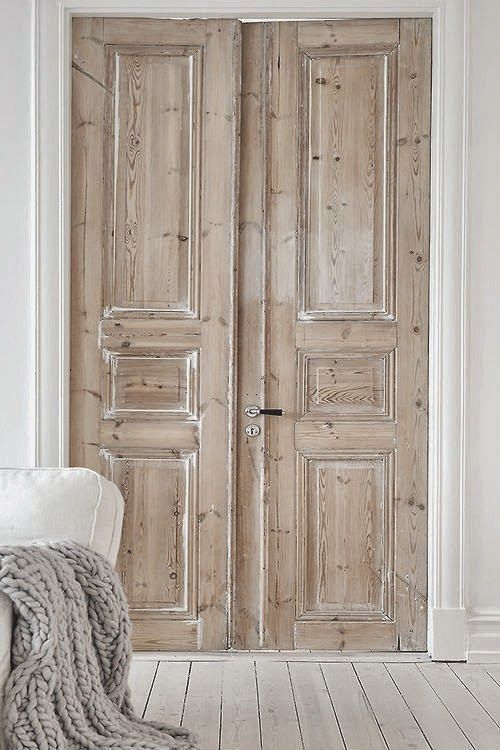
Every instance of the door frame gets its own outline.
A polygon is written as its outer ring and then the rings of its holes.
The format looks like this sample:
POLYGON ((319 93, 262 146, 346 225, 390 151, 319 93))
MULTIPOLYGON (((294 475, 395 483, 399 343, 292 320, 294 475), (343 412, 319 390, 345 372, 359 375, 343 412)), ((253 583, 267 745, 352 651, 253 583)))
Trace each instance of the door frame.
POLYGON ((468 224, 467 219, 468 98, 467 83, 468 0, 313 0, 304 11, 306 3, 288 0, 213 0, 208 14, 201 0, 41 0, 32 4, 32 175, 31 314, 33 322, 32 353, 36 367, 31 401, 35 428, 33 464, 39 466, 64 466, 68 464, 69 431, 70 265, 70 190, 71 19, 73 15, 138 16, 179 18, 200 17, 237 17, 245 20, 395 17, 431 17, 433 22, 430 286, 429 387, 429 653, 434 660, 463 660, 466 656, 466 612, 464 602, 464 528, 466 409, 468 224))

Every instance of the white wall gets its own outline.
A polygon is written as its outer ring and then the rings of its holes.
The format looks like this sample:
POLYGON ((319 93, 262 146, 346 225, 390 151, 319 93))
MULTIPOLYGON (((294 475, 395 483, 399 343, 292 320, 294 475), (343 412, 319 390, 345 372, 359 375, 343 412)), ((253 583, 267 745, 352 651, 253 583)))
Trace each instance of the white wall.
POLYGON ((471 649, 478 660, 481 656, 475 652, 500 651, 500 324, 500 70, 498 53, 500 33, 500 3, 496 0, 470 0, 469 94, 470 102, 469 202, 469 241, 470 263, 469 286, 469 346, 467 498, 466 519, 466 604, 470 614, 471 649))
MULTIPOLYGON (((500 409, 498 405, 500 389, 500 277, 500 69, 497 52, 500 35, 500 3, 496 0, 470 0, 470 82, 469 225, 470 262, 469 277, 469 342, 466 543, 465 572, 471 655, 476 659, 492 657, 500 659, 500 488, 498 478, 500 462, 500 409)), ((34 361, 30 288, 30 208, 32 192, 30 162, 30 26, 31 0, 0 0, 0 72, 2 96, 2 114, 0 118, 0 217, 1 221, 0 326, 0 465, 25 465, 33 462, 34 426, 31 404, 34 391, 34 361)))
POLYGON ((31 411, 33 375, 33 363, 30 351, 32 339, 30 328, 32 321, 30 310, 30 214, 31 192, 30 145, 31 89, 30 70, 31 0, 0 0, 0 89, 2 93, 0 124, 0 256, 1 260, 0 289, 0 466, 19 466, 29 464, 31 460, 31 411))

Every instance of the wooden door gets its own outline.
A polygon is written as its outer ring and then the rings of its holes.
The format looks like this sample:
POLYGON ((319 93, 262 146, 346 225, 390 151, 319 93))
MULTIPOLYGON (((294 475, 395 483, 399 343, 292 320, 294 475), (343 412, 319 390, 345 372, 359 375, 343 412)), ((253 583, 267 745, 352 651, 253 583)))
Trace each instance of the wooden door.
POLYGON ((125 497, 125 522, 118 565, 130 603, 135 647, 153 649, 223 648, 227 646, 228 590, 227 568, 228 518, 232 480, 232 378, 235 206, 238 142, 239 22, 229 21, 173 21, 137 19, 77 18, 73 21, 71 426, 71 463, 103 471, 117 483, 125 497))
POLYGON ((429 19, 279 23, 244 27, 242 45, 243 75, 240 210, 240 323, 238 429, 238 474, 235 545, 234 645, 240 648, 414 650, 426 649, 427 595, 427 483, 429 195, 431 30, 429 19), (284 409, 284 415, 248 418, 243 409, 250 404, 284 409), (244 436, 249 421, 263 428, 257 437, 244 436))

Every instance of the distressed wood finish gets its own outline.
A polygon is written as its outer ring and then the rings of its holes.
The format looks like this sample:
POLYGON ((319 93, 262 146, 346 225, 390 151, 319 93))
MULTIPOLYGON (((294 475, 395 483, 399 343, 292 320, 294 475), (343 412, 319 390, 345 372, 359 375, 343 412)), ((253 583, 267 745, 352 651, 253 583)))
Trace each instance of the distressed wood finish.
POLYGON ((397 602, 396 613, 401 650, 425 650, 427 642, 427 544, 428 514, 427 491, 428 441, 428 338, 430 171, 430 106, 431 84, 431 21, 427 19, 402 19, 398 76, 399 88, 397 230, 398 236, 397 316, 398 326, 397 371, 397 416, 396 500, 397 504, 395 577, 397 602))
POLYGON ((73 24, 71 463, 105 470, 121 487, 127 504, 119 566, 132 607, 135 647, 157 649, 274 648, 420 650, 426 649, 428 318, 431 21, 425 19, 246 23, 240 51, 240 23, 231 21, 75 18, 73 24), (284 416, 247 418, 243 409, 250 404, 284 409, 284 416), (244 427, 257 420, 261 435, 248 439, 244 427), (241 250, 237 266, 235 252, 237 223, 241 250), (242 118, 238 111, 242 54, 242 118))
POLYGON ((135 647, 164 649, 223 648, 227 645, 227 589, 228 510, 231 503, 231 373, 232 365, 236 175, 238 170, 239 22, 230 21, 177 21, 78 18, 73 20, 72 289, 71 463, 105 470, 124 492, 126 510, 119 566, 131 606, 135 647))
POLYGON ((111 96, 104 86, 105 64, 103 40, 104 19, 77 18, 73 20, 72 116, 71 223, 71 284, 70 413, 71 423, 70 446, 70 463, 96 469, 100 469, 99 450, 99 427, 102 405, 101 359, 97 344, 97 334, 102 308, 103 289, 102 270, 102 233, 104 206, 103 122, 105 100, 111 96))
POLYGON ((324 616, 348 619, 366 615, 381 616, 390 608, 386 583, 390 561, 386 559, 392 511, 390 485, 392 477, 388 456, 367 455, 330 458, 330 456, 302 456, 304 485, 298 489, 300 501, 297 535, 301 542, 300 567, 298 578, 298 619, 313 619, 324 616))
POLYGON ((266 508, 264 494, 266 484, 267 464, 264 452, 264 433, 255 438, 247 438, 244 429, 249 420, 244 413, 245 406, 267 403, 265 344, 267 316, 265 287, 266 283, 265 252, 266 235, 265 212, 267 173, 262 162, 265 153, 267 128, 266 66, 261 61, 267 57, 268 37, 266 24, 254 23, 242 26, 241 152, 239 204, 238 325, 240 334, 238 340, 237 465, 234 535, 235 540, 232 639, 234 648, 259 648, 262 644, 262 624, 260 615, 263 591, 254 583, 260 579, 263 561, 266 508), (260 168, 255 168, 255 159, 261 159, 260 168))
MULTIPOLYGON (((253 377, 256 384, 264 363, 265 388, 240 389, 240 412, 251 392, 259 405, 283 408, 284 417, 262 417, 262 435, 249 446, 245 473, 238 500, 244 510, 249 499, 251 519, 236 517, 236 537, 245 577, 236 569, 236 641, 239 647, 426 650, 427 468, 427 381, 429 206, 430 20, 381 20, 268 23, 259 38, 262 51, 251 73, 260 98, 249 101, 242 145, 245 164, 253 153, 251 183, 242 172, 243 191, 254 185, 251 219, 256 237, 247 247, 258 281, 253 282, 253 300, 262 294, 265 304, 253 307, 250 327, 241 329, 245 350, 254 352, 253 377), (260 518, 254 506, 263 492, 260 518), (258 349, 262 329, 265 333, 263 354, 258 349), (262 103, 262 76, 267 83, 262 103)), ((247 421, 240 417, 239 440, 247 421)), ((248 32, 249 46, 259 31, 248 32)))
POLYGON ((281 407, 286 414, 278 419, 267 418, 265 428, 267 442, 265 452, 268 469, 265 499, 267 510, 267 533, 266 568, 264 580, 263 645, 268 648, 290 648, 294 646, 293 625, 295 618, 296 564, 295 457, 293 449, 294 414, 296 401, 295 324, 296 287, 295 271, 297 254, 295 229, 296 225, 298 177, 295 160, 291 155, 290 145, 296 142, 298 134, 297 107, 297 93, 299 70, 297 62, 297 43, 298 25, 294 22, 270 24, 269 29, 271 40, 270 52, 269 131, 267 146, 269 181, 267 191, 269 228, 266 246, 268 270, 267 299, 269 306, 269 321, 266 333, 266 370, 268 374, 267 405, 281 407))

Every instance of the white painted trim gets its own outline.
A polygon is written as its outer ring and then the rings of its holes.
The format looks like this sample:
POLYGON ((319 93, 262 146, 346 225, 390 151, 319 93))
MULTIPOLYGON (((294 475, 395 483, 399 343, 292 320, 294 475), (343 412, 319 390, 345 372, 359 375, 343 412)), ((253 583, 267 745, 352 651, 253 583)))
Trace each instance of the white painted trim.
POLYGON ((37 65, 39 54, 39 17, 38 6, 36 2, 31 2, 31 135, 30 152, 31 158, 30 181, 31 185, 30 208, 31 236, 30 259, 30 328, 31 332, 30 351, 30 368, 32 373, 29 395, 29 409, 31 429, 29 438, 28 456, 31 465, 38 465, 39 461, 38 449, 40 444, 39 437, 39 407, 40 403, 39 382, 39 363, 40 359, 39 330, 40 311, 39 306, 39 164, 39 93, 38 89, 39 81, 37 65))
POLYGON ((38 259, 37 296, 34 305, 38 334, 36 343, 40 366, 36 408, 37 430, 36 462, 41 466, 67 464, 68 404, 69 290, 69 24, 71 15, 116 15, 170 17, 238 17, 248 19, 281 18, 401 17, 432 16, 434 53, 433 80, 432 193, 431 230, 429 494, 430 533, 429 542, 430 649, 435 659, 464 658, 466 646, 462 625, 464 618, 464 561, 463 528, 466 389, 465 372, 466 357, 467 235, 465 204, 467 107, 465 98, 467 15, 468 0, 311 0, 216 0, 204 3, 193 0, 40 0, 38 32, 34 47, 37 100, 35 136, 37 140, 37 208, 33 263, 38 259))
POLYGON ((474 610, 469 617, 467 621, 468 639, 468 661, 479 663, 500 663, 500 609, 484 609, 482 610, 474 610))

